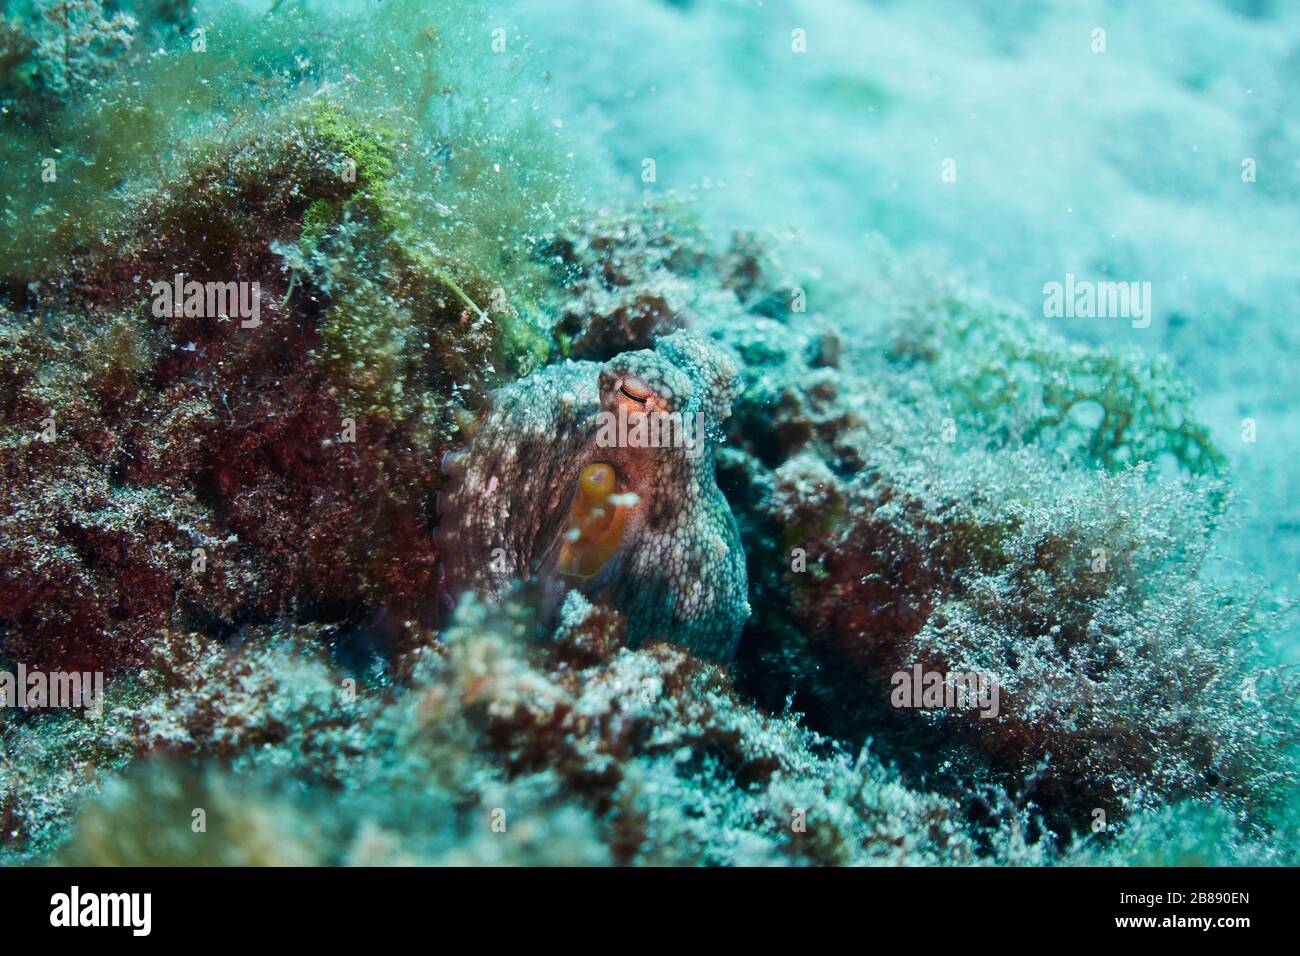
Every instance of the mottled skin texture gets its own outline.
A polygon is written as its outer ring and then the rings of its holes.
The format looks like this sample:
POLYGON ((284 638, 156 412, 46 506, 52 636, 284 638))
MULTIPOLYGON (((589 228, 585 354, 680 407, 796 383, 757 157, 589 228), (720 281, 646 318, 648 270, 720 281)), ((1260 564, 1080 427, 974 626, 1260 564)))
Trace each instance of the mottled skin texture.
POLYGON ((714 448, 736 392, 736 366, 728 352, 700 337, 680 332, 658 340, 655 349, 623 353, 604 364, 568 361, 546 368, 495 393, 466 446, 443 463, 449 481, 440 499, 438 541, 444 559, 446 591, 453 599, 470 588, 489 598, 498 597, 517 580, 538 580, 548 609, 558 608, 567 589, 578 588, 591 600, 608 602, 626 617, 630 645, 664 637, 714 661, 731 659, 748 612, 745 561, 735 520, 715 480, 714 448), (626 503, 627 519, 617 551, 595 574, 584 578, 559 572, 556 558, 583 468, 597 462, 610 464, 616 473, 618 500, 626 503), (691 428, 702 414, 704 433, 698 456, 684 447, 606 447, 601 439, 601 410, 617 416, 621 405, 630 425, 638 415, 678 412, 691 428))

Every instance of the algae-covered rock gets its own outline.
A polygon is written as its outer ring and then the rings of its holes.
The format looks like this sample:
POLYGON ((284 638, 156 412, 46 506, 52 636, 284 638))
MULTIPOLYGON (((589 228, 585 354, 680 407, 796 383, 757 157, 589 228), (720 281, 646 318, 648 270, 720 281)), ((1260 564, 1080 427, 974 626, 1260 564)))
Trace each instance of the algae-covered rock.
POLYGON ((936 765, 947 765, 959 792, 971 776, 999 781, 1062 835, 1086 831, 1092 813, 1103 809, 1109 819, 1190 796, 1225 803, 1261 828, 1294 784, 1287 754, 1297 728, 1286 702, 1295 689, 1259 649, 1276 622, 1250 598, 1205 581, 1204 565, 1227 502, 1223 483, 1200 473, 1222 467, 1222 458, 1187 409, 1188 386, 1161 360, 1087 352, 1033 331, 1031 349, 1009 331, 1010 318, 949 294, 937 304, 925 296, 882 329, 876 355, 831 367, 819 361, 825 319, 789 315, 782 323, 716 324, 714 333, 749 358, 751 381, 735 413, 737 450, 724 469, 739 499, 753 571, 770 594, 742 665, 746 683, 771 704, 790 697, 818 726, 850 740, 874 734, 886 753, 933 779, 936 765), (1001 690, 996 716, 959 708, 900 710, 890 693, 917 667, 944 675, 989 674, 1001 690), (1100 426, 1073 423, 1062 410, 1085 395, 1100 395, 1107 408, 1100 426), (1163 453, 1177 460, 1186 476, 1159 472, 1154 462, 1163 453), (929 341, 924 375, 917 376, 918 347, 897 344, 929 341))

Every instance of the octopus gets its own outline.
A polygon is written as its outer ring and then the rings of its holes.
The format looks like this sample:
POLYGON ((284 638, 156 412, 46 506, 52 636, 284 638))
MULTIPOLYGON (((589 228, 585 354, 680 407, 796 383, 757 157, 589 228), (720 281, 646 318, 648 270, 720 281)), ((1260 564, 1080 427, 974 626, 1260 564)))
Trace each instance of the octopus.
POLYGON ((739 387, 736 361, 720 346, 686 331, 656 339, 654 348, 625 352, 604 363, 568 360, 546 367, 493 393, 469 429, 465 446, 444 456, 436 539, 443 558, 443 592, 449 605, 470 589, 486 600, 499 599, 522 581, 535 586, 543 616, 554 618, 571 589, 619 611, 627 623, 627 642, 632 648, 660 638, 675 642, 706 659, 725 662, 733 656, 748 614, 746 565, 737 523, 715 477, 715 450, 739 387))

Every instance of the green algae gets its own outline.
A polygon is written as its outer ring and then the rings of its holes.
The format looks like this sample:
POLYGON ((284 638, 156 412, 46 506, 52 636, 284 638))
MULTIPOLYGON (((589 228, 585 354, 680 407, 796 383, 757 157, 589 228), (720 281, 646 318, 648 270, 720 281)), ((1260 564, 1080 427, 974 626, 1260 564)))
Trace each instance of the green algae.
POLYGON ((396 132, 380 123, 363 124, 350 116, 336 104, 317 100, 313 104, 307 123, 316 129, 331 151, 340 154, 352 162, 352 167, 347 172, 354 175, 360 185, 378 191, 370 197, 378 204, 383 205, 382 191, 394 173, 394 151, 397 138, 396 132))
POLYGON ((1008 314, 987 303, 948 296, 936 304, 931 315, 942 317, 938 323, 927 321, 923 314, 904 326, 892 351, 900 360, 930 363, 937 380, 958 414, 976 421, 984 434, 1030 442, 1042 441, 1067 454, 1081 454, 1113 471, 1168 456, 1191 474, 1217 474, 1226 469, 1226 459, 1194 415, 1194 393, 1186 379, 1166 360, 1133 350, 1091 349, 1055 341, 1022 316, 1008 314))

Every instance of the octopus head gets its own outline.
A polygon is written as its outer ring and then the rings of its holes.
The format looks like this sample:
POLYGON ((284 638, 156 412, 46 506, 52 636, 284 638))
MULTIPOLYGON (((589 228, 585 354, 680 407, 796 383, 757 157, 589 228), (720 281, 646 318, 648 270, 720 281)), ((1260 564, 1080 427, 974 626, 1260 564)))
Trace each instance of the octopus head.
POLYGON ((593 601, 606 601, 627 616, 629 643, 664 635, 722 660, 730 655, 747 611, 744 559, 735 522, 716 483, 712 446, 723 439, 721 426, 736 396, 738 368, 724 349, 686 332, 657 340, 655 349, 622 353, 603 365, 587 362, 556 363, 497 392, 482 415, 440 500, 439 544, 446 558, 448 598, 467 587, 497 595, 512 580, 535 580, 541 587, 543 618, 550 618, 575 587, 593 601))

